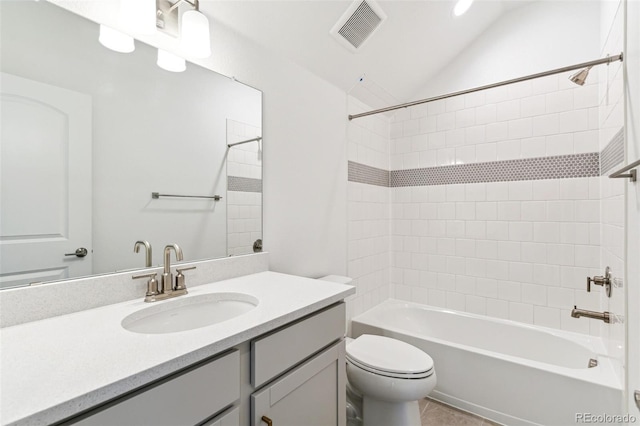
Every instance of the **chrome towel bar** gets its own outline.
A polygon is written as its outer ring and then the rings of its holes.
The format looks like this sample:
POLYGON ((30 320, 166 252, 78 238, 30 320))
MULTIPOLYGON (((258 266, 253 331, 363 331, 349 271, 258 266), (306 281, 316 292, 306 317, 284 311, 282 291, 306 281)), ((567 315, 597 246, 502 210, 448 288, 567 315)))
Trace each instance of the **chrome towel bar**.
POLYGON ((640 159, 632 163, 609 175, 609 178, 629 178, 631 182, 637 182, 637 170, 634 169, 640 165, 640 159), (623 173, 629 170, 629 173, 623 173))
POLYGON ((233 143, 231 143, 227 145, 229 148, 234 146, 251 142, 255 141, 259 141, 263 138, 261 137, 256 137, 254 138, 237 142, 233 143))
POLYGON ((151 193, 152 199, 158 199, 162 197, 189 198, 211 199, 218 201, 222 199, 223 197, 219 195, 208 196, 186 195, 164 194, 162 194, 157 192, 153 192, 151 193))

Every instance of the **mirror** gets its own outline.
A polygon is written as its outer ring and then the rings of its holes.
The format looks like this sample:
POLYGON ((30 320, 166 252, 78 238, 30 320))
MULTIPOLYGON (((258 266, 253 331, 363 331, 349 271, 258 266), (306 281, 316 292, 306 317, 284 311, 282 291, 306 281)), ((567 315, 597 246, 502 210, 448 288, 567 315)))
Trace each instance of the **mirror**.
POLYGON ((134 253, 134 242, 146 239, 153 246, 153 265, 162 264, 162 248, 175 242, 183 248, 185 262, 253 252, 254 241, 261 239, 261 140, 227 147, 233 143, 262 136, 261 92, 222 75, 189 63, 185 72, 171 73, 156 66, 157 49, 136 40, 136 51, 123 55, 99 45, 97 24, 47 2, 10 1, 1 3, 1 103, 0 288, 145 267, 145 252, 134 253))

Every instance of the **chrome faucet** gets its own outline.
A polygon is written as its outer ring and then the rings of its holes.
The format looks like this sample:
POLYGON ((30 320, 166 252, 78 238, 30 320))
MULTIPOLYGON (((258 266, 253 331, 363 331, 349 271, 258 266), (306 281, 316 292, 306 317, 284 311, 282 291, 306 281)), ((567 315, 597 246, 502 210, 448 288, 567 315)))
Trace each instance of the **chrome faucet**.
POLYGON ((139 250, 141 246, 145 246, 145 267, 151 267, 152 265, 152 249, 150 243, 147 241, 145 241, 140 240, 135 242, 134 249, 134 253, 139 253, 139 250))
POLYGON ((165 246, 164 251, 164 269, 161 280, 162 286, 162 294, 171 295, 173 291, 173 276, 171 272, 170 257, 171 250, 174 250, 177 261, 183 261, 183 256, 182 249, 176 244, 174 244, 165 246))
POLYGON ((571 317, 575 318, 579 318, 583 316, 589 318, 601 320, 607 323, 611 323, 611 316, 609 312, 597 312, 588 310, 578 309, 576 304, 571 312, 571 317))

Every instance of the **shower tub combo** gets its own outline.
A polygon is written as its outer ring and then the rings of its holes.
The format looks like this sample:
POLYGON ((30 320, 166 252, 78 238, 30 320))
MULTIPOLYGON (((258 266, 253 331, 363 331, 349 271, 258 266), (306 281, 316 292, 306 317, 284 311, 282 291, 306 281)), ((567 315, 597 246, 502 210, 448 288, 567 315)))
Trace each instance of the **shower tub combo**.
POLYGON ((575 424, 582 413, 594 415, 619 415, 622 388, 600 339, 573 333, 396 300, 388 300, 352 320, 352 334, 354 338, 362 334, 375 334, 391 337, 413 344, 426 352, 433 358, 438 377, 437 386, 430 396, 435 399, 500 423, 511 425, 556 425, 575 424))

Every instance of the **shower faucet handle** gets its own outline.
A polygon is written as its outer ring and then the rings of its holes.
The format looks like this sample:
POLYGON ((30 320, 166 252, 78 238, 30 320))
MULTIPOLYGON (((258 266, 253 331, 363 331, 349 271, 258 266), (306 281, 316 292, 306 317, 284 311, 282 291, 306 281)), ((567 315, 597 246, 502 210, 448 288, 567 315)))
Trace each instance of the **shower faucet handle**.
POLYGON ((610 267, 607 266, 605 270, 605 274, 602 276, 587 277, 587 292, 591 292, 591 284, 599 285, 605 287, 607 296, 611 298, 611 290, 612 284, 610 267))

